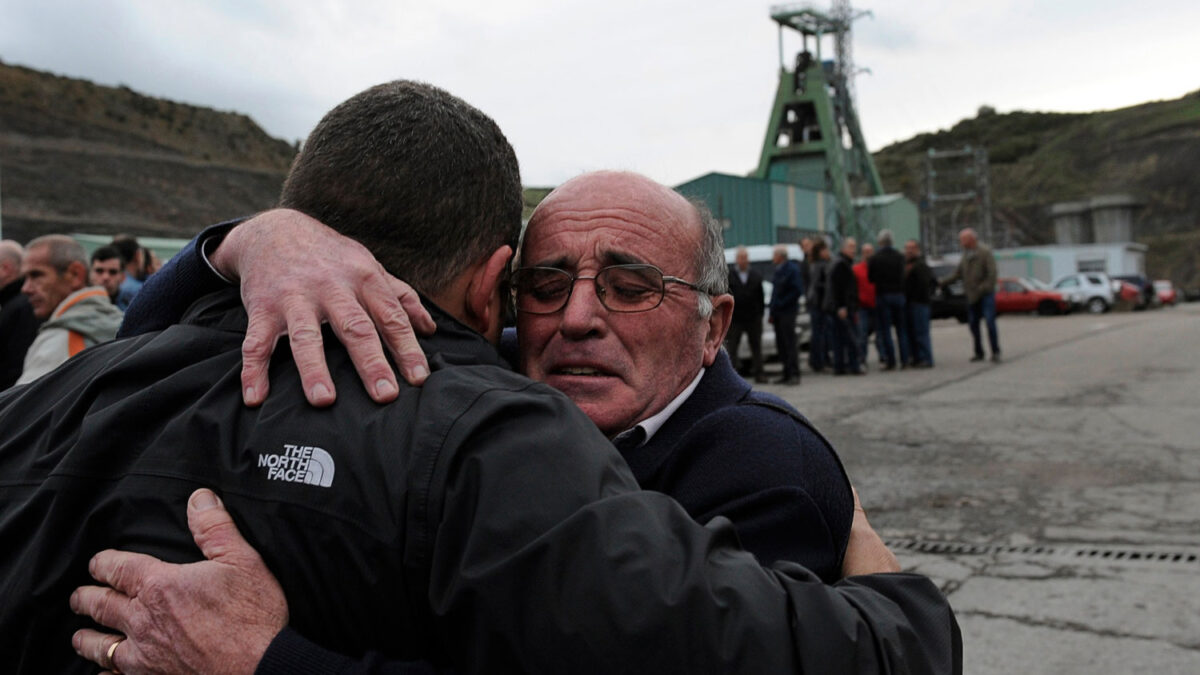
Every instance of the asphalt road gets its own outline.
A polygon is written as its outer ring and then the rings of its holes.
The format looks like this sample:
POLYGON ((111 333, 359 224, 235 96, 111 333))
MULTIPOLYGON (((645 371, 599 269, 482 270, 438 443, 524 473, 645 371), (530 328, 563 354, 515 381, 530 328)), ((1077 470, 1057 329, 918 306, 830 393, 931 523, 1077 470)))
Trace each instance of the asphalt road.
POLYGON ((1003 363, 972 363, 968 328, 951 320, 933 322, 935 369, 883 372, 875 369, 864 377, 836 377, 805 372, 800 387, 766 386, 809 416, 837 447, 871 519, 906 567, 932 576, 949 596, 964 632, 965 673, 1200 673, 1200 304, 1146 312, 1056 317, 1004 316, 998 320, 1003 363))

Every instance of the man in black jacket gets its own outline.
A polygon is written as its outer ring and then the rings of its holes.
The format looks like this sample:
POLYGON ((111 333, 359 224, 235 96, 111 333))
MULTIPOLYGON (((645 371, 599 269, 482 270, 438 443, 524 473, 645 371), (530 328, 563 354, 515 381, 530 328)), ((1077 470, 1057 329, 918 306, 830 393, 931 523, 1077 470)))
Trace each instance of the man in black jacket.
POLYGON ((894 248, 892 231, 885 229, 878 234, 876 252, 868 262, 868 278, 876 289, 876 328, 880 335, 885 370, 895 370, 897 363, 897 348, 899 353, 899 363, 902 368, 907 366, 909 361, 909 344, 906 327, 905 300, 903 284, 905 263, 904 256, 894 248), (895 341, 899 344, 893 345, 892 330, 895 329, 895 341))
POLYGON ((934 363, 930 332, 931 306, 932 293, 937 284, 937 280, 925 260, 918 241, 910 239, 905 244, 906 269, 904 282, 908 328, 907 332, 910 338, 911 352, 911 366, 919 368, 931 368, 934 363))
POLYGON ((762 348, 762 336, 764 305, 763 279, 757 271, 750 267, 748 250, 743 246, 739 246, 735 254, 735 265, 729 268, 729 291, 734 299, 734 309, 725 345, 728 353, 740 373, 742 369, 737 356, 742 336, 746 335, 752 357, 750 374, 757 383, 765 383, 767 379, 763 371, 762 348))
POLYGON ((857 281, 853 271, 854 258, 857 248, 857 241, 852 237, 846 237, 843 242, 837 258, 829 269, 827 286, 824 301, 824 308, 831 326, 835 375, 856 374, 864 374, 865 371, 859 363, 856 330, 854 324, 858 300, 857 281))

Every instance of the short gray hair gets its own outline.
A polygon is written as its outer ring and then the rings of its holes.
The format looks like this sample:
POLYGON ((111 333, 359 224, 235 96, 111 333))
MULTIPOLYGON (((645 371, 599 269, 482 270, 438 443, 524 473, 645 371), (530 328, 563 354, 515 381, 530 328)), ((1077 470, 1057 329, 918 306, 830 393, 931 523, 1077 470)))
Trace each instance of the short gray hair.
POLYGON ((712 296, 728 293, 728 272, 724 255, 723 227, 704 202, 696 199, 687 199, 695 211, 701 227, 701 240, 696 255, 695 263, 696 277, 693 281, 702 292, 698 293, 699 315, 706 319, 712 315, 713 309, 712 296))
POLYGON ((877 243, 881 246, 887 247, 895 245, 892 231, 889 229, 882 229, 877 236, 877 243))
POLYGON ((36 238, 27 244, 25 250, 26 254, 34 248, 43 246, 48 249, 48 263, 60 274, 65 273, 72 263, 79 262, 85 269, 89 266, 86 251, 78 242, 69 236, 58 234, 51 234, 36 238))

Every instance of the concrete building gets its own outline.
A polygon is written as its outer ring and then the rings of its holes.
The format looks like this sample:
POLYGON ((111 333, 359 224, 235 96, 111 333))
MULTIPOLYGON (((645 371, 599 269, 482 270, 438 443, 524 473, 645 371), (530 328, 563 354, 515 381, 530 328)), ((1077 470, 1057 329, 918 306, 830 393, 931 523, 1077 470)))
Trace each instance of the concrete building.
POLYGON ((1144 205, 1126 193, 1097 196, 1085 201, 1061 202, 1050 206, 1050 214, 1054 223, 1056 240, 1060 244, 1117 243, 1133 241, 1133 221, 1136 211, 1144 205))

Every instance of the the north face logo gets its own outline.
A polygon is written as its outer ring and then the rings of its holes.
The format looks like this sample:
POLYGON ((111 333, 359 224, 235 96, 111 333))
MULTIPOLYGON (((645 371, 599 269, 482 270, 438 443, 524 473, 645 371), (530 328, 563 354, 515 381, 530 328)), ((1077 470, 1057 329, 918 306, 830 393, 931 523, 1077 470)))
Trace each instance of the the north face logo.
POLYGON ((309 484, 329 488, 334 478, 335 468, 333 458, 324 450, 318 447, 284 444, 282 454, 259 454, 258 467, 267 469, 267 479, 309 484))

